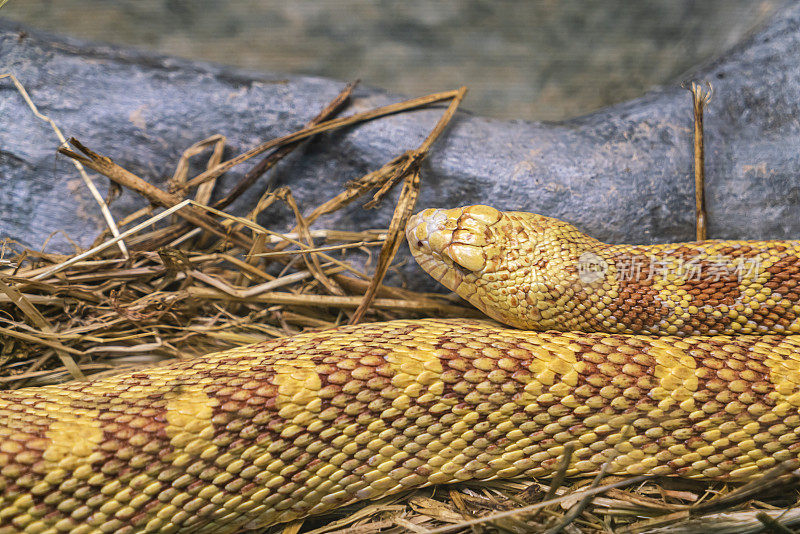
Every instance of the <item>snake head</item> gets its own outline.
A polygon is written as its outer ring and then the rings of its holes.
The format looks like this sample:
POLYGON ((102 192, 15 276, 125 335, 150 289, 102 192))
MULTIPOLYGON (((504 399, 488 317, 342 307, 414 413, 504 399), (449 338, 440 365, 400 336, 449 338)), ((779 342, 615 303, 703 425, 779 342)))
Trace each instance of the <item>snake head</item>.
POLYGON ((558 324, 554 315, 567 307, 565 303, 572 295, 572 281, 577 278, 575 265, 580 251, 595 241, 579 232, 571 225, 545 216, 521 212, 503 212, 488 206, 477 205, 450 209, 427 209, 410 218, 406 228, 406 235, 412 254, 423 269, 438 281, 496 320, 519 328, 536 329, 555 328, 558 324))
POLYGON ((492 207, 480 205, 448 209, 427 209, 411 217, 406 228, 406 235, 412 254, 423 269, 438 281, 485 311, 477 299, 476 291, 486 268, 493 266, 492 260, 500 251, 494 244, 492 228, 503 219, 503 213, 492 207))
POLYGON ((411 217, 406 228, 406 236, 412 253, 419 264, 438 281, 455 292, 467 277, 473 278, 479 275, 487 265, 486 236, 488 228, 498 222, 502 216, 501 212, 488 206, 478 205, 451 209, 427 209, 411 217))

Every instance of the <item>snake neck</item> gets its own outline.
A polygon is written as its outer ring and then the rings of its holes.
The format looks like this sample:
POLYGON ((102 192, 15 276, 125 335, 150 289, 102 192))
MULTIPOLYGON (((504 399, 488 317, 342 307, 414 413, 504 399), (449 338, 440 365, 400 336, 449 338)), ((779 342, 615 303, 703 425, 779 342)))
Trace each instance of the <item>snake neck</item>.
POLYGON ((501 245, 490 249, 486 259, 487 267, 482 273, 471 273, 455 291, 486 314, 503 323, 517 328, 537 330, 568 330, 574 327, 576 318, 591 310, 591 304, 611 289, 602 277, 608 265, 603 259, 607 245, 581 232, 572 225, 549 217, 521 212, 505 212, 501 223, 490 228, 490 241, 501 245))

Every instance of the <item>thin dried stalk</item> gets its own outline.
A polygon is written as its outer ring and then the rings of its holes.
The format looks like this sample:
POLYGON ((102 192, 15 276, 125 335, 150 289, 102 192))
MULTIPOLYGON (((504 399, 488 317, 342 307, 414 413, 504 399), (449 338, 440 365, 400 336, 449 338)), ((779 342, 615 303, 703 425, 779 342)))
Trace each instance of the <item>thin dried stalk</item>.
MULTIPOLYGON (((57 149, 60 153, 81 162, 86 166, 102 174, 119 185, 140 194, 152 203, 167 208, 172 208, 182 202, 181 198, 173 194, 168 193, 154 186, 113 162, 111 159, 93 152, 83 145, 76 138, 71 138, 70 143, 82 152, 85 156, 76 153, 64 147, 57 149)), ((191 207, 187 207, 177 213, 192 224, 204 228, 213 234, 226 240, 228 239, 241 246, 248 247, 252 244, 243 237, 234 233, 229 235, 220 225, 217 221, 191 207)))
POLYGON ((70 266, 78 263, 85 259, 89 258, 107 249, 123 239, 138 232, 154 223, 191 204, 192 200, 186 200, 178 204, 126 231, 112 239, 85 252, 72 257, 60 264, 50 268, 32 277, 31 280, 40 280, 45 279, 65 269, 70 266))
POLYGON ((415 169, 405 179, 403 188, 389 228, 389 234, 380 251, 378 265, 374 276, 361 302, 350 320, 350 324, 356 324, 361 321, 372 303, 378 289, 403 239, 403 231, 407 221, 413 211, 419 191, 420 176, 419 170, 415 169))
POLYGON ((563 451, 563 455, 558 468, 551 482, 548 490, 544 497, 544 500, 549 500, 555 497, 557 491, 563 484, 566 477, 566 473, 571 461, 572 456, 576 448, 576 442, 569 442, 564 445, 563 451))
MULTIPOLYGON (((211 168, 217 165, 222 160, 226 139, 224 135, 216 134, 194 144, 184 151, 179 160, 172 178, 169 182, 171 190, 184 184, 188 175, 190 159, 206 150, 209 146, 212 147, 213 152, 207 163, 207 168, 211 168)), ((198 189, 195 195, 195 200, 202 204, 208 204, 217 180, 211 180, 198 189)))
POLYGON ((380 241, 362 241, 348 244, 324 246, 299 250, 281 251, 254 254, 254 256, 263 258, 272 257, 283 257, 298 254, 307 254, 328 251, 344 250, 348 249, 375 246, 382 245, 386 240, 382 240, 380 241))
POLYGON ((377 267, 371 283, 366 292, 361 303, 351 318, 350 324, 356 324, 361 321, 375 296, 378 287, 382 282, 395 255, 403 239, 403 233, 408 219, 412 213, 419 193, 420 173, 419 167, 435 141, 441 134, 449 123, 462 100, 466 94, 467 88, 462 86, 453 96, 449 106, 432 131, 416 151, 407 153, 407 159, 400 165, 394 177, 386 181, 373 198, 365 207, 373 207, 397 180, 404 179, 404 185, 390 224, 387 238, 381 250, 377 267))
POLYGON ((696 214, 696 237, 697 241, 707 240, 707 220, 704 189, 705 178, 704 155, 704 137, 703 122, 704 108, 709 104, 713 91, 711 85, 707 84, 709 90, 705 91, 699 84, 692 82, 691 89, 693 104, 694 128, 694 163, 696 214))
MULTIPOLYGON (((559 534, 576 520, 586 509, 595 497, 595 495, 590 493, 585 495, 569 509, 567 514, 553 527, 548 529, 544 534, 559 534)), ((598 487, 613 463, 620 453, 619 449, 615 447, 608 456, 595 477, 589 487, 590 490, 598 487)), ((626 425, 621 432, 623 443, 627 443, 630 438, 633 434, 633 427, 630 425, 626 425)))
MULTIPOLYGON (((247 301, 252 303, 320 307, 347 308, 357 308, 362 301, 362 297, 354 296, 321 295, 311 294, 298 294, 278 292, 269 292, 248 297, 247 301)), ((448 315, 463 316, 471 311, 467 308, 428 300, 410 301, 395 299, 377 298, 373 300, 372 307, 391 310, 415 311, 448 315)), ((189 295, 197 298, 215 300, 243 300, 226 293, 220 293, 210 289, 197 287, 191 287, 187 289, 189 295)))
POLYGON ((46 338, 20 332, 18 329, 11 329, 0 327, 0 334, 26 341, 36 344, 40 344, 48 347, 53 348, 72 355, 79 356, 84 354, 80 351, 66 346, 60 343, 46 339, 46 338))
POLYGON ((313 126, 307 127, 294 133, 266 142, 197 176, 185 184, 184 188, 195 187, 206 181, 217 177, 231 168, 267 150, 292 143, 321 133, 386 116, 426 106, 437 102, 449 100, 455 97, 458 91, 448 91, 416 98, 403 102, 382 107, 342 118, 329 120, 313 126))
MULTIPOLYGON (((114 237, 119 237, 119 230, 105 200, 101 196, 95 185, 79 161, 73 160, 72 161, 82 179, 100 208, 103 217, 109 229, 114 237)), ((58 139, 61 145, 66 145, 67 142, 60 129, 54 121, 47 116, 39 112, 38 108, 30 97, 25 88, 15 75, 10 73, 0 74, 0 79, 9 78, 28 106, 36 117, 50 124, 58 139)), ((123 256, 128 258, 128 250, 123 240, 120 240, 117 244, 123 256)), ((3 2, 0 7, 5 3, 3 2)))
MULTIPOLYGON (((246 173, 242 180, 221 200, 212 206, 221 210, 226 208, 257 181, 260 176, 273 167, 281 160, 293 151, 299 145, 299 141, 286 144, 279 149, 262 159, 259 163, 246 173)), ((308 123, 307 127, 313 127, 336 116, 346 105, 349 101, 353 91, 359 82, 355 81, 349 84, 316 116, 308 123)), ((219 166, 221 162, 216 162, 213 166, 209 166, 208 172, 219 166)))
POLYGON ((346 206, 359 197, 368 191, 379 186, 398 171, 400 167, 406 160, 408 154, 402 154, 394 159, 379 170, 371 172, 360 179, 351 183, 346 186, 346 190, 314 209, 306 218, 307 223, 311 224, 320 217, 327 214, 332 213, 346 206))
MULTIPOLYGON (((277 197, 282 199, 291 209, 297 222, 298 233, 302 236, 308 246, 307 250, 314 248, 314 243, 306 223, 293 196, 288 188, 283 188, 276 193, 277 197)), ((338 295, 344 295, 343 291, 338 285, 325 275, 320 265, 319 256, 316 252, 302 256, 309 270, 313 275, 331 294, 338 295)))
POLYGON ((782 519, 785 520, 782 514, 777 518, 771 516, 762 510, 761 512, 756 513, 756 518, 765 528, 769 532, 777 534, 793 534, 792 531, 779 521, 782 519))

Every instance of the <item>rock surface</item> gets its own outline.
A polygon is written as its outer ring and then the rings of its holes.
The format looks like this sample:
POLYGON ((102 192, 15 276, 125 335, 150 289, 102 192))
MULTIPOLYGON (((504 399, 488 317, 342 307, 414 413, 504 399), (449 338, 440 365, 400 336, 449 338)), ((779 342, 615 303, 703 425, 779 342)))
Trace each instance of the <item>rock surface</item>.
POLYGON ((143 47, 158 53, 249 68, 348 79, 357 76, 370 84, 413 96, 467 83, 470 87, 469 108, 484 115, 507 119, 561 120, 640 96, 645 90, 681 75, 702 61, 718 56, 792 0, 605 0, 596 3, 583 0, 543 0, 517 1, 455 0, 383 2, 372 0, 309 0, 275 1, 227 0, 222 10, 218 0, 33 0, 15 1, 3 4, 2 15, 35 28, 117 45, 143 47))
MULTIPOLYGON (((504 122, 459 113, 426 162, 418 208, 483 203, 499 208, 533 211, 570 221, 591 235, 610 242, 656 242, 690 240, 694 234, 694 200, 692 170, 692 121, 690 92, 678 87, 665 87, 635 100, 561 123, 504 122)), ((43 114, 50 116, 65 133, 162 187, 182 151, 194 142, 216 132, 227 136, 230 157, 262 141, 300 128, 344 87, 333 80, 254 73, 35 34, 22 35, 14 24, 0 23, 0 66, 18 76, 43 114)), ((714 83, 714 98, 706 114, 707 201, 710 238, 800 238, 800 5, 782 11, 761 31, 712 64, 696 71, 690 78, 714 83)), ((35 118, 11 84, 2 79, 0 89, 0 234, 37 247, 57 228, 85 246, 103 226, 97 207, 69 161, 54 154, 58 143, 49 125, 35 118)), ((269 184, 290 186, 301 207, 308 209, 339 192, 343 183, 381 165, 408 148, 416 147, 435 124, 442 110, 425 110, 380 120, 324 136, 306 145, 267 176, 233 207, 245 211, 269 184)), ((317 224, 356 228, 384 227, 388 223, 394 203, 387 201, 376 211, 364 211, 358 203, 317 224)), ((347 113, 395 101, 400 97, 362 87, 347 113)), ((112 206, 118 218, 143 205, 141 200, 127 193, 112 206)), ((291 220, 289 210, 269 211, 271 228, 286 227, 291 220)), ((416 267, 407 269, 412 287, 432 287, 416 267)), ((48 251, 70 250, 68 242, 60 233, 49 242, 48 251)), ((223 187, 235 183, 243 170, 236 169, 222 180, 223 187)), ((96 181, 105 190, 105 179, 96 181)))

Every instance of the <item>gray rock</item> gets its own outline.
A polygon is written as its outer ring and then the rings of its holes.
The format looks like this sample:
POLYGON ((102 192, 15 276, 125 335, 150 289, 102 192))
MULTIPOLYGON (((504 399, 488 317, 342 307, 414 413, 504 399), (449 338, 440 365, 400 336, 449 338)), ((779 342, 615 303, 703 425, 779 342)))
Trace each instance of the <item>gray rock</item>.
POLYGON ((70 0, 54 5, 52 0, 14 0, 3 4, 2 15, 35 28, 118 45, 143 47, 164 54, 243 67, 347 79, 357 75, 371 84, 412 96, 466 83, 470 88, 469 108, 482 114, 507 119, 561 120, 640 96, 645 90, 674 78, 739 42, 753 28, 759 27, 790 0, 604 0, 600 3, 583 0, 488 1, 484 0, 414 0, 398 2, 367 0, 313 0, 273 1, 227 0, 222 10, 218 0, 70 0))
MULTIPOLYGON (((612 242, 659 242, 689 240, 694 236, 691 93, 674 85, 584 117, 558 123, 504 122, 459 113, 425 164, 419 208, 484 203, 500 208, 533 211, 567 220, 597 238, 612 242)), ((163 186, 181 152, 195 141, 217 132, 228 136, 229 156, 300 127, 341 90, 342 82, 308 77, 287 77, 242 71, 31 33, 22 37, 13 24, 0 23, 0 65, 19 76, 42 112, 54 119, 64 132, 156 184, 163 186)), ((781 11, 764 29, 709 66, 698 69, 690 78, 714 84, 714 99, 706 114, 707 198, 710 238, 800 238, 800 5, 781 11)), ((0 81, 0 234, 37 247, 57 228, 85 246, 103 225, 98 210, 69 161, 54 154, 57 141, 47 124, 34 118, 8 81, 0 81)), ((326 135, 297 151, 234 205, 234 211, 245 211, 269 183, 290 186, 302 207, 309 209, 340 191, 343 183, 379 166, 422 141, 441 114, 441 109, 402 114, 326 135)), ((394 204, 388 200, 376 211, 364 211, 358 203, 318 224, 355 228, 386 226, 394 204)), ((371 88, 358 89, 352 109, 361 110, 400 99, 371 88)), ((128 193, 115 203, 112 209, 119 218, 144 204, 128 193)), ((274 210, 264 223, 283 229, 291 222, 288 210, 274 210)), ((411 286, 430 287, 429 279, 410 267, 411 286)), ((57 234, 47 250, 69 250, 67 239, 57 234)), ((236 169, 222 180, 222 190, 234 183, 243 171, 236 169)))

